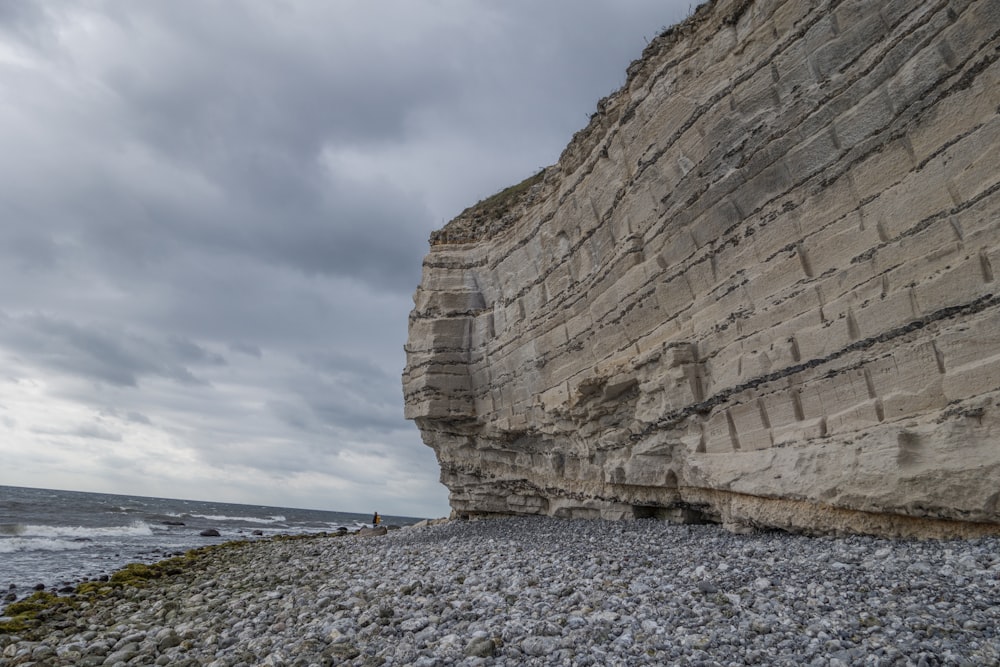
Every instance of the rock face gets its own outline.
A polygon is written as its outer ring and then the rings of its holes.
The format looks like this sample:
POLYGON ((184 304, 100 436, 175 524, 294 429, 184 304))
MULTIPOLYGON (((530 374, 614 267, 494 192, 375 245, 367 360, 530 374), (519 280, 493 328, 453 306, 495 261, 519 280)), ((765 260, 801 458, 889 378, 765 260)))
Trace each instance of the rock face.
POLYGON ((716 0, 652 42, 620 91, 607 98, 553 167, 467 211, 434 235, 411 317, 404 385, 406 412, 437 454, 455 515, 542 514, 564 517, 655 517, 818 532, 851 531, 898 535, 968 535, 1000 531, 1000 148, 1000 4, 994 0, 886 1, 716 0))

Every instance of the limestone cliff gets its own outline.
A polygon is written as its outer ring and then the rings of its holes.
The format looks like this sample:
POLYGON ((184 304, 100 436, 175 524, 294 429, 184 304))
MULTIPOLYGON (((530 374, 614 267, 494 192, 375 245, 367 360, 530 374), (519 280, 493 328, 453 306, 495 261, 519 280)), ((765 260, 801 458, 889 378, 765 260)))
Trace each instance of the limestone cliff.
POLYGON ((897 535, 967 535, 1000 531, 1000 228, 1000 2, 993 0, 825 0, 717 0, 651 43, 621 89, 606 99, 552 168, 460 215, 434 235, 411 316, 404 385, 407 413, 437 454, 456 515, 524 513, 613 518, 648 516, 808 531, 853 531, 897 535))

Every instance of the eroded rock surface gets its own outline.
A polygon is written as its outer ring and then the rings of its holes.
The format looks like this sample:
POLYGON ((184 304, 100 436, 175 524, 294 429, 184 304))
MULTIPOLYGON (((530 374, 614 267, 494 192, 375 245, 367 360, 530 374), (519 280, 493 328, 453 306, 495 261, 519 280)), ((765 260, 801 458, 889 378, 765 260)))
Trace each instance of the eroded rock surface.
POLYGON ((1000 158, 1000 8, 995 0, 927 2, 718 0, 652 42, 620 91, 602 101, 589 126, 576 135, 557 163, 484 211, 472 208, 433 236, 411 317, 404 385, 407 413, 437 454, 456 515, 529 514, 617 518, 648 516, 811 531, 854 531, 896 535, 969 535, 1000 530, 1000 158))

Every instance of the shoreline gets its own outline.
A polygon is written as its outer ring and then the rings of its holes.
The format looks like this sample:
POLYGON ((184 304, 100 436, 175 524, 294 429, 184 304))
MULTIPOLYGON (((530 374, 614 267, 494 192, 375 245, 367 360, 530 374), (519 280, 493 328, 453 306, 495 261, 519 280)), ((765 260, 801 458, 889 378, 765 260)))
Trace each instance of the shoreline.
POLYGON ((41 610, 42 626, 34 633, 0 635, 0 666, 28 664, 63 665, 143 664, 223 666, 337 664, 367 665, 676 664, 717 661, 721 664, 904 664, 927 656, 946 664, 1000 665, 1000 538, 929 542, 866 537, 814 538, 777 533, 735 536, 716 526, 684 526, 648 520, 625 522, 577 521, 523 517, 406 528, 381 536, 313 534, 231 542, 194 549, 182 557, 124 569, 65 603, 41 610))
MULTIPOLYGON (((202 546, 233 540, 267 538, 276 535, 334 532, 342 527, 350 531, 371 523, 372 513, 237 504, 204 501, 0 486, 0 607, 7 603, 12 583, 18 599, 30 593, 40 584, 53 593, 104 576, 110 576, 131 562, 151 564, 202 546)), ((410 517, 383 514, 385 524, 410 525, 424 517, 410 517)))
MULTIPOLYGON (((295 533, 280 533, 269 536, 263 536, 256 532, 220 542, 213 542, 172 552, 162 552, 159 559, 144 559, 127 562, 121 567, 95 576, 76 578, 75 582, 64 581, 55 586, 47 586, 41 583, 33 585, 28 593, 11 584, 7 591, 7 595, 17 595, 12 599, 0 599, 0 619, 10 620, 6 610, 11 606, 32 599, 70 600, 89 597, 94 591, 103 587, 118 588, 124 586, 146 586, 150 580, 178 574, 180 570, 195 567, 199 558, 218 549, 237 547, 245 544, 262 542, 345 537, 362 533, 366 528, 351 530, 345 528, 334 531, 295 533)), ((0 636, 12 633, 4 628, 4 622, 0 620, 0 636)), ((387 529, 398 530, 402 527, 394 525, 387 529)))

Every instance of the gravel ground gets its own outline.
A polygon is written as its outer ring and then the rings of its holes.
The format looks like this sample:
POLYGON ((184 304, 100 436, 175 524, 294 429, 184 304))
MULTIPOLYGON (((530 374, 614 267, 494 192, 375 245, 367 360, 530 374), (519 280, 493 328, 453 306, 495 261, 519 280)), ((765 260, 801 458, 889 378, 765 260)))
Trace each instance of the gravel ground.
POLYGON ((0 635, 0 665, 213 665, 636 665, 999 665, 1000 653, 1000 538, 959 541, 897 541, 864 537, 810 538, 773 532, 739 537, 714 526, 678 526, 650 520, 627 522, 573 521, 519 518, 405 529, 377 537, 349 537, 257 542, 213 552, 197 566, 141 588, 123 587, 110 596, 49 617, 39 638, 0 635))

